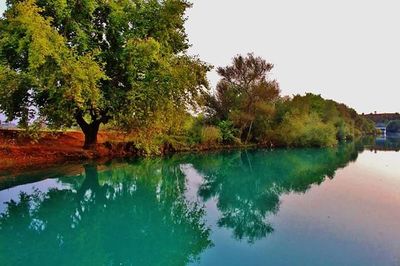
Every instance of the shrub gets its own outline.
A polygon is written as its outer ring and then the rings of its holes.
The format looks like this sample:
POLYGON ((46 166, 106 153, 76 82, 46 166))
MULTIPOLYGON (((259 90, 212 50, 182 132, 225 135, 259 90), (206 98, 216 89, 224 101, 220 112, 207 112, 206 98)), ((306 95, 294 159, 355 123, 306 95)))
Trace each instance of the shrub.
POLYGON ((319 121, 317 121, 313 124, 311 124, 307 125, 305 130, 303 134, 300 138, 301 141, 303 141, 302 146, 322 147, 327 146, 333 146, 337 144, 336 135, 335 137, 336 131, 336 130, 334 126, 330 124, 325 124, 319 121))
POLYGON ((220 129, 214 126, 206 126, 202 128, 201 135, 201 143, 203 144, 210 145, 214 145, 220 143, 222 140, 222 135, 220 129))
POLYGON ((220 131, 222 137, 222 141, 225 143, 233 143, 235 142, 237 138, 235 136, 238 132, 238 130, 234 128, 233 122, 226 120, 227 121, 223 121, 219 122, 218 127, 220 131))
POLYGON ((351 128, 342 120, 340 120, 336 125, 337 130, 336 137, 338 141, 342 141, 351 140, 354 138, 354 134, 352 132, 351 128))
POLYGON ((308 146, 322 147, 327 146, 332 146, 337 144, 336 135, 336 129, 333 124, 327 123, 322 122, 318 115, 314 114, 288 114, 284 119, 283 123, 278 129, 277 137, 281 144, 288 146, 299 146, 303 147, 308 146))
POLYGON ((40 138, 42 138, 43 135, 42 128, 43 121, 41 120, 35 120, 32 124, 24 126, 22 126, 22 129, 24 129, 20 131, 19 136, 20 139, 28 139, 32 142, 35 143, 39 142, 40 138))
POLYGON ((201 115, 199 116, 191 119, 190 125, 189 123, 188 125, 187 136, 187 140, 190 145, 193 145, 201 143, 202 138, 201 137, 204 121, 203 115, 202 117, 201 115))

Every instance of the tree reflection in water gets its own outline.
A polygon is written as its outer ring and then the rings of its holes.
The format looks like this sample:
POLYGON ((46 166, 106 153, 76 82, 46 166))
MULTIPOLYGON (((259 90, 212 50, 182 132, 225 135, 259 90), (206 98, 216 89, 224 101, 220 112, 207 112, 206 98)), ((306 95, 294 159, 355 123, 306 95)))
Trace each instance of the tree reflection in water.
POLYGON ((180 166, 190 164, 202 175, 203 180, 197 193, 204 202, 211 199, 215 200, 219 209, 218 226, 232 229, 235 239, 246 240, 251 243, 273 232, 273 226, 269 221, 270 215, 278 213, 281 195, 289 193, 304 193, 313 185, 322 183, 327 177, 332 178, 338 168, 345 167, 350 161, 354 161, 363 148, 361 144, 352 143, 328 149, 262 150, 225 152, 197 155, 179 155, 166 159, 146 159, 125 164, 93 165, 84 165, 85 172, 78 176, 60 178, 66 189, 53 189, 45 193, 37 191, 31 194, 20 194, 19 202, 9 201, 6 212, 0 217, 0 262, 12 265, 121 265, 184 265, 198 258, 202 252, 212 246, 210 239, 210 230, 205 224, 204 217, 205 211, 204 207, 185 198, 187 187, 186 177, 180 166))
POLYGON ((353 143, 329 149, 305 149, 266 151, 242 151, 204 156, 192 160, 194 167, 203 175, 204 181, 200 188, 199 193, 204 200, 215 198, 221 215, 218 221, 218 226, 232 228, 235 239, 245 239, 251 243, 266 236, 274 230, 268 219, 269 215, 278 213, 281 195, 289 193, 304 193, 314 184, 321 184, 326 177, 333 178, 335 171, 346 166, 351 161, 355 161, 363 145, 353 143))
POLYGON ((103 171, 97 171, 97 165, 85 165, 85 173, 78 177, 63 177, 62 182, 71 182, 73 189, 58 190, 53 189, 46 193, 36 192, 30 195, 20 194, 19 202, 8 202, 7 212, 0 217, 0 260, 7 265, 166 265, 185 265, 189 262, 197 259, 200 253, 212 245, 209 239, 210 232, 203 222, 204 209, 196 204, 186 201, 183 194, 185 187, 185 178, 177 165, 171 161, 151 160, 116 168, 108 167, 103 171), (83 179, 82 184, 76 182, 83 179))

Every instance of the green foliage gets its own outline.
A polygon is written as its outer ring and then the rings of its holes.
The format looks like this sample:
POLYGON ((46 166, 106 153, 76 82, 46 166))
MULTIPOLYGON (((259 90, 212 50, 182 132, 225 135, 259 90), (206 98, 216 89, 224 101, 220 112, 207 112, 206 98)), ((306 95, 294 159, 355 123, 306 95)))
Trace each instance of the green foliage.
POLYGON ((43 121, 39 119, 37 120, 36 120, 32 123, 28 125, 23 125, 22 130, 23 128, 23 130, 19 132, 18 137, 23 140, 25 140, 27 139, 34 143, 36 143, 39 141, 43 134, 43 121))
POLYGON ((27 106, 34 106, 39 109, 39 115, 46 119, 49 123, 59 125, 71 123, 73 110, 78 108, 85 110, 86 105, 95 106, 100 105, 101 97, 99 86, 100 80, 107 78, 100 64, 95 61, 94 54, 98 50, 93 50, 85 54, 77 54, 72 48, 68 47, 67 41, 54 27, 52 18, 42 16, 43 9, 37 6, 33 0, 29 0, 13 4, 6 13, 6 17, 0 21, 0 27, 2 34, 0 40, 0 61, 2 73, 0 83, 2 84, 0 96, 3 103, 0 107, 7 115, 9 119, 20 118, 26 118, 27 106), (11 78, 16 79, 14 83, 6 84, 11 78), (18 96, 24 100, 19 102, 18 96), (4 93, 9 90, 8 94, 4 93))
POLYGON ((251 139, 252 139, 257 142, 262 143, 266 142, 268 139, 268 135, 271 130, 272 130, 274 118, 276 111, 275 103, 261 102, 260 102, 256 104, 256 112, 255 119, 252 125, 252 132, 251 139))
POLYGON ((195 145, 201 143, 201 134, 203 127, 205 123, 204 118, 202 115, 197 116, 199 117, 193 117, 190 121, 190 126, 187 135, 188 139, 188 143, 191 145, 195 145))
POLYGON ((353 139, 361 134, 368 134, 374 132, 373 125, 350 108, 343 104, 340 104, 331 100, 324 100, 321 96, 308 93, 304 96, 297 95, 292 98, 280 102, 277 106, 276 116, 274 120, 276 131, 274 137, 275 141, 283 145, 304 146, 330 146, 335 145, 337 141, 344 141, 353 139))
MULTIPOLYGON (((193 127, 196 122, 194 117, 193 117, 183 109, 178 108, 171 104, 166 104, 153 113, 150 119, 151 123, 143 123, 142 127, 138 130, 127 131, 127 133, 130 137, 129 141, 134 142, 139 150, 143 150, 147 154, 159 154, 163 152, 162 149, 166 148, 174 150, 183 150, 194 144, 190 139, 190 137, 193 132, 193 127)), ((200 143, 200 136, 198 139, 195 143, 200 143)))
POLYGON ((239 56, 235 57, 231 66, 217 69, 222 78, 218 84, 215 95, 206 95, 205 100, 206 104, 204 111, 210 124, 219 126, 222 132, 224 143, 227 137, 232 141, 232 134, 226 133, 224 126, 220 126, 221 121, 230 123, 237 132, 239 137, 246 142, 251 141, 259 144, 293 146, 333 146, 339 141, 351 140, 362 134, 375 134, 374 124, 361 116, 354 110, 344 105, 331 100, 324 99, 319 95, 309 93, 303 96, 296 95, 292 98, 286 97, 279 97, 279 88, 277 82, 268 80, 267 76, 274 66, 261 58, 248 54, 247 57, 239 56))
POLYGON ((252 138, 252 130, 257 127, 260 132, 268 127, 269 118, 274 113, 274 104, 279 97, 279 87, 276 81, 268 79, 268 75, 274 66, 260 57, 257 57, 250 53, 245 57, 239 55, 233 58, 232 66, 222 67, 218 68, 217 72, 222 77, 217 86, 217 94, 206 96, 206 112, 208 116, 217 121, 228 120, 232 121, 235 126, 239 131, 239 137, 246 142, 252 138))
POLYGON ((144 126, 161 109, 170 104, 185 110, 188 105, 195 105, 200 96, 207 87, 206 72, 211 68, 197 58, 185 55, 189 46, 184 26, 186 9, 191 5, 184 0, 146 1, 137 0, 131 1, 100 1, 96 0, 74 1, 28 0, 24 1, 10 1, 4 18, 0 18, 0 110, 5 112, 9 120, 19 118, 23 123, 30 119, 29 108, 34 106, 37 114, 53 127, 70 126, 76 123, 80 126, 86 135, 93 135, 90 139, 94 140, 100 125, 105 124, 112 120, 114 124, 127 129, 144 126))
POLYGON ((221 133, 222 141, 227 144, 240 142, 240 138, 239 140, 236 136, 238 133, 238 131, 234 126, 232 122, 228 120, 223 120, 225 121, 221 121, 218 123, 218 127, 221 133))
POLYGON ((344 141, 351 140, 362 134, 374 134, 374 125, 363 117, 359 115, 352 109, 343 104, 330 100, 325 100, 319 95, 309 94, 303 96, 297 95, 292 98, 279 98, 272 102, 264 101, 260 101, 254 104, 255 115, 251 117, 248 113, 232 108, 228 117, 238 131, 242 128, 239 126, 249 122, 249 126, 246 138, 260 144, 276 145, 283 146, 315 146, 319 147, 336 145, 338 141, 344 141))
POLYGON ((354 136, 351 130, 347 124, 342 120, 340 120, 336 125, 337 130, 337 134, 336 135, 338 140, 341 141, 351 140, 355 137, 354 136))
POLYGON ((280 141, 282 145, 291 146, 308 146, 317 147, 332 146, 337 144, 336 135, 336 131, 335 127, 331 124, 324 124, 317 114, 307 115, 309 114, 296 114, 288 113, 285 117, 282 123, 277 130, 277 140, 275 141, 280 141))
MULTIPOLYGON (((244 82, 251 79, 245 79, 255 71, 250 66, 242 67, 243 62, 264 62, 251 57, 244 59, 239 57, 234 59, 234 66, 218 69, 223 78, 218 85, 216 97, 207 96, 207 107, 205 111, 209 118, 209 123, 220 126, 224 142, 228 138, 232 139, 232 134, 226 133, 226 126, 219 121, 233 125, 231 129, 237 131, 242 140, 249 140, 261 144, 287 146, 315 146, 319 147, 336 145, 338 141, 352 140, 362 134, 374 134, 374 125, 369 121, 344 104, 340 104, 332 100, 323 99, 320 95, 316 95, 309 93, 303 96, 297 95, 292 98, 286 97, 280 99, 276 93, 269 92, 262 86, 249 87, 249 90, 243 90, 247 93, 239 93, 243 89, 240 81, 242 77, 244 82)), ((274 86, 272 81, 269 86, 274 86)))
POLYGON ((223 139, 221 132, 219 129, 219 128, 212 126, 206 126, 202 129, 201 134, 201 143, 210 146, 215 145, 220 143, 223 139))
POLYGON ((364 133, 374 133, 374 125, 351 108, 313 94, 297 95, 292 98, 281 98, 278 82, 268 77, 274 66, 265 60, 252 54, 234 56, 232 65, 216 69, 221 78, 217 86, 215 95, 209 94, 206 76, 211 67, 197 58, 186 54, 189 45, 184 26, 185 12, 191 5, 185 0, 156 0, 64 1, 36 0, 10 1, 4 17, 0 19, 0 111, 4 112, 9 120, 19 119, 21 126, 30 130, 29 122, 38 117, 52 128, 68 127, 79 125, 85 134, 85 148, 95 144, 100 125, 107 124, 127 133, 138 148, 149 154, 160 153, 164 149, 183 149, 197 145, 238 144, 244 142, 298 146, 333 146, 338 140, 345 141, 364 133), (198 112, 203 107, 203 113, 196 117, 191 114, 198 112))

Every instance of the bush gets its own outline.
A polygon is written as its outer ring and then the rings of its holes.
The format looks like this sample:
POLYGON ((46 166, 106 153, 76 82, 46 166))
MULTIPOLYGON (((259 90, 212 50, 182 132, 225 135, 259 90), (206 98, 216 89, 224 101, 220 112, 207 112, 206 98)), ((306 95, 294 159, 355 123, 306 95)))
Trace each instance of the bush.
POLYGON ((23 131, 20 131, 19 136, 19 138, 24 139, 29 139, 31 142, 36 143, 41 139, 43 135, 42 128, 43 121, 41 120, 35 120, 32 124, 24 126, 22 126, 23 131))
POLYGON ((220 129, 214 126, 206 126, 202 128, 201 135, 201 143, 203 144, 210 145, 214 145, 220 143, 222 140, 222 135, 220 129))
POLYGON ((190 123, 188 126, 187 134, 187 138, 188 144, 193 145, 195 145, 201 143, 202 138, 201 137, 204 121, 204 120, 203 116, 197 116, 199 117, 192 118, 190 123))
POLYGON ((330 124, 325 124, 321 122, 316 122, 315 124, 307 125, 307 126, 303 134, 300 138, 300 141, 302 141, 302 146, 322 147, 327 146, 333 146, 337 144, 336 135, 335 137, 336 130, 334 126, 330 124))
POLYGON ((354 134, 352 132, 351 128, 342 120, 340 120, 336 125, 337 131, 336 136, 337 140, 342 142, 343 141, 351 140, 354 138, 354 134))
POLYGON ((336 129, 333 124, 327 123, 323 123, 317 114, 290 114, 286 115, 282 124, 278 129, 277 136, 277 141, 281 144, 287 146, 297 146, 306 147, 310 146, 317 147, 333 146, 333 145, 337 144, 336 135, 336 129))
POLYGON ((222 139, 223 142, 227 144, 234 143, 237 139, 234 135, 238 133, 238 130, 234 128, 233 122, 226 120, 227 121, 223 121, 219 122, 218 127, 221 133, 222 139))

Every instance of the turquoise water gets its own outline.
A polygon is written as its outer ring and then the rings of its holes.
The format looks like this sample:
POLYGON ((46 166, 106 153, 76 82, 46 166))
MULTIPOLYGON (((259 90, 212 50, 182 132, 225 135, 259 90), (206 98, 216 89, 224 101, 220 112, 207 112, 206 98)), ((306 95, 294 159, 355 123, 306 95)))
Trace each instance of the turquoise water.
POLYGON ((69 165, 15 176, 4 174, 0 181, 0 265, 400 265, 400 156, 398 139, 378 140, 365 143, 352 143, 329 149, 296 149, 240 151, 223 152, 115 162, 104 164, 69 165))

